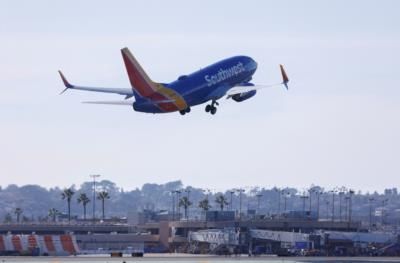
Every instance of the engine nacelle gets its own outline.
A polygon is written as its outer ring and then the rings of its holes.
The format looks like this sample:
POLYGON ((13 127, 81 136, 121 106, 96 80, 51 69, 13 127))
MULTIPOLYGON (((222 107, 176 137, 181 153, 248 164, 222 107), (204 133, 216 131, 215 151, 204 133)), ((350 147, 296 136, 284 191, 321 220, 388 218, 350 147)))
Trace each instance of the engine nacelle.
POLYGON ((250 91, 238 94, 233 95, 231 98, 237 102, 241 102, 250 98, 254 96, 254 94, 255 96, 257 92, 256 90, 252 90, 250 91))

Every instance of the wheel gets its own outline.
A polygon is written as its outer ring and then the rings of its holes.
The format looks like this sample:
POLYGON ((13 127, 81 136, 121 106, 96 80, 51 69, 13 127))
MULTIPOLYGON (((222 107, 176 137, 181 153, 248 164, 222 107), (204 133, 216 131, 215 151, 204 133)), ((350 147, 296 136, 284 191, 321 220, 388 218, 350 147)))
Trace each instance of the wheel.
POLYGON ((182 111, 179 111, 181 115, 185 115, 186 111, 184 110, 180 110, 182 111))
POLYGON ((185 109, 185 112, 188 113, 191 111, 191 108, 189 107, 185 109))
POLYGON ((213 107, 210 111, 213 116, 217 111, 217 108, 215 107, 213 107))
POLYGON ((210 112, 212 108, 212 106, 211 105, 207 105, 205 109, 206 112, 210 112))

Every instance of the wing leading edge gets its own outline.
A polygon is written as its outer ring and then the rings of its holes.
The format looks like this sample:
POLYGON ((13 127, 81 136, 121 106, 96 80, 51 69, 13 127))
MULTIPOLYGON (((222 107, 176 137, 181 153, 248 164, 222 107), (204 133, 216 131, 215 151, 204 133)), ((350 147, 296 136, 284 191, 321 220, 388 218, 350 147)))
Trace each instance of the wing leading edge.
POLYGON ((132 89, 114 88, 110 88, 92 87, 78 86, 70 84, 61 71, 60 70, 58 71, 63 82, 66 88, 59 94, 63 94, 66 90, 71 89, 88 91, 95 92, 112 93, 121 95, 125 95, 128 98, 134 96, 133 91, 132 89))

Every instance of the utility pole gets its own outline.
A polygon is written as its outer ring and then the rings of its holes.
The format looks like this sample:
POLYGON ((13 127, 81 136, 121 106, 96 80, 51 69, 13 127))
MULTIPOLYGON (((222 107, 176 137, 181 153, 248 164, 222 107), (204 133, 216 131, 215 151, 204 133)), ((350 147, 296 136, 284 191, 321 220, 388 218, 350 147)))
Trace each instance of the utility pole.
POLYGON ((95 206, 96 200, 96 178, 100 177, 100 175, 96 174, 90 175, 91 178, 93 178, 93 198, 92 202, 93 201, 92 205, 93 205, 92 217, 93 223, 94 224, 96 220, 95 217, 95 212, 96 210, 95 206))

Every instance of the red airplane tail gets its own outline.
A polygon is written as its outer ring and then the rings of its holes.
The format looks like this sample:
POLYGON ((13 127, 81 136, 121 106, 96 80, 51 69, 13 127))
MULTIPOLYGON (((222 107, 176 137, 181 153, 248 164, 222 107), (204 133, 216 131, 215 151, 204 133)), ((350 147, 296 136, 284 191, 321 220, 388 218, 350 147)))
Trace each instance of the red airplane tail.
POLYGON ((128 48, 122 48, 121 51, 127 72, 131 85, 132 89, 140 96, 145 97, 149 97, 155 93, 157 89, 153 81, 149 77, 132 54, 131 53, 128 48))

